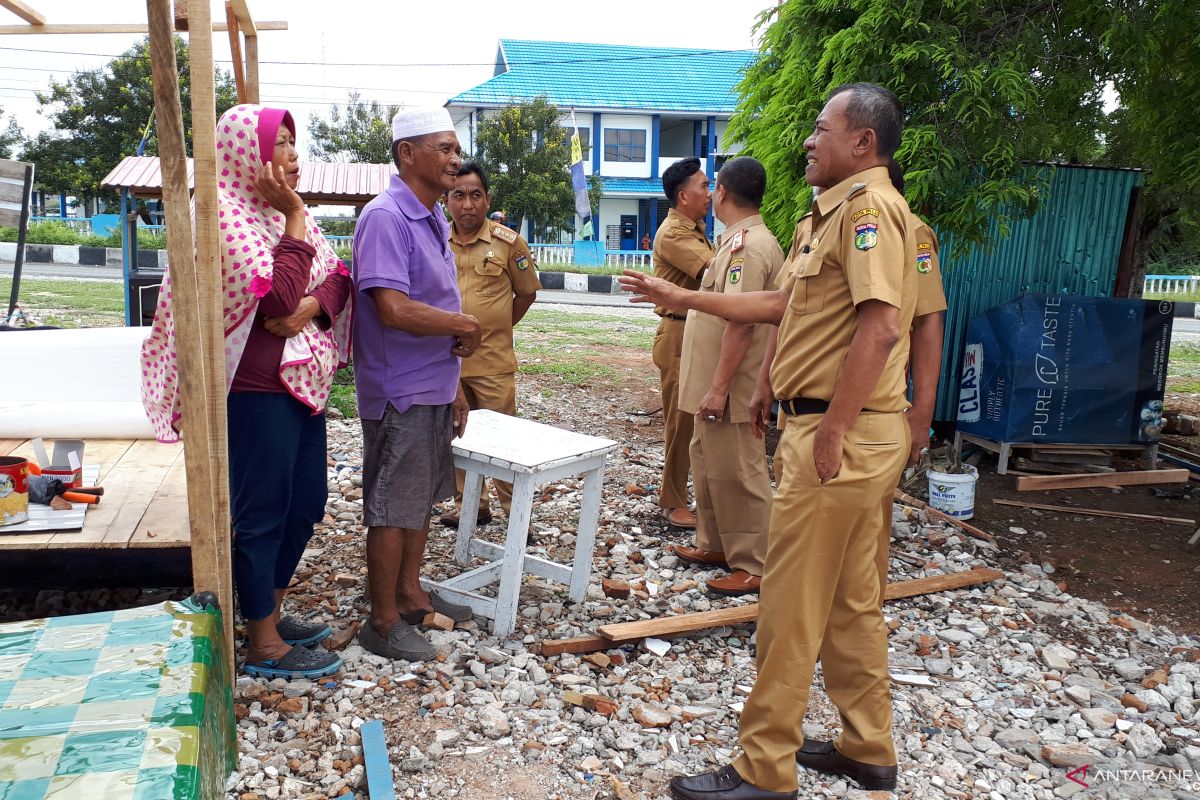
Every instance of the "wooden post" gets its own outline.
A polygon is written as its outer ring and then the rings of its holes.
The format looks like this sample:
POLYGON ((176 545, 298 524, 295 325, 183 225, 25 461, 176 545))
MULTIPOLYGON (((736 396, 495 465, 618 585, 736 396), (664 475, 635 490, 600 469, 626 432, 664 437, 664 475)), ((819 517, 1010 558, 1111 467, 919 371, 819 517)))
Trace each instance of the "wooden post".
POLYGON ((190 29, 195 197, 195 251, 192 240, 187 197, 186 158, 172 34, 172 20, 169 0, 147 0, 157 119, 164 184, 164 203, 168 219, 168 242, 179 365, 182 420, 192 546, 193 580, 195 591, 211 591, 217 596, 223 615, 229 664, 233 668, 232 626, 233 606, 226 435, 225 375, 220 290, 220 261, 217 246, 214 72, 209 11, 205 2, 193 7, 190 29))
POLYGON ((260 104, 259 74, 258 47, 257 36, 244 33, 245 53, 245 74, 247 97, 247 103, 260 104))
POLYGON ((248 103, 248 98, 245 73, 241 50, 239 24, 232 3, 226 0, 225 4, 226 20, 227 24, 233 70, 239 103, 248 103))
POLYGON ((174 22, 175 30, 181 32, 186 32, 188 29, 188 0, 174 0, 174 22))

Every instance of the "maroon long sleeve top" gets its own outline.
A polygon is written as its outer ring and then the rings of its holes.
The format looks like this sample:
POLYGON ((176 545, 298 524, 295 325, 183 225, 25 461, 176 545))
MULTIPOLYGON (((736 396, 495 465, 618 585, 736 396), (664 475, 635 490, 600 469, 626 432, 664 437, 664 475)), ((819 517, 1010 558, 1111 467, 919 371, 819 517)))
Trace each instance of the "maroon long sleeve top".
POLYGON ((286 340, 267 331, 264 322, 266 318, 291 316, 305 296, 310 294, 318 303, 321 310, 314 322, 324 329, 331 327, 346 304, 351 288, 350 277, 335 271, 310 292, 306 291, 316 249, 308 243, 285 234, 273 250, 274 266, 270 291, 260 299, 250 333, 230 390, 236 392, 288 393, 279 374, 286 340))

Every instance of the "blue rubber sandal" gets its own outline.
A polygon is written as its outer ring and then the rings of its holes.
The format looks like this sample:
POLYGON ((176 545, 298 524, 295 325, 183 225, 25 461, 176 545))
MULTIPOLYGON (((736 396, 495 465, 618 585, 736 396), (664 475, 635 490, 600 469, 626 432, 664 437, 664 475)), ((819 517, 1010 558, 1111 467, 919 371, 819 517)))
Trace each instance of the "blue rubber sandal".
POLYGON ((342 668, 342 658, 338 655, 316 647, 312 649, 302 646, 294 646, 286 655, 279 659, 271 659, 260 662, 245 661, 242 671, 247 675, 269 679, 282 678, 286 680, 293 679, 314 679, 335 674, 342 668))
POLYGON ((320 642, 333 635, 332 627, 322 622, 307 623, 290 616, 283 616, 277 626, 277 632, 286 644, 309 646, 320 642))

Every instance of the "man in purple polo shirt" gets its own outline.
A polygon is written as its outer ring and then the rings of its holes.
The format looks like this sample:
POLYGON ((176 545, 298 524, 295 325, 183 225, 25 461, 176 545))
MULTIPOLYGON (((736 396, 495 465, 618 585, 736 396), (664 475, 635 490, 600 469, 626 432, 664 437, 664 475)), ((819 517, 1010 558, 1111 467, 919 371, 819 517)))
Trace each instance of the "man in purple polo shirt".
POLYGON ((355 374, 364 444, 364 523, 367 527, 368 591, 372 609, 358 636, 368 651, 389 658, 418 661, 435 657, 436 649, 416 628, 431 610, 461 621, 472 619, 470 609, 425 592, 419 583, 433 504, 455 494, 451 440, 466 431, 468 404, 459 386, 459 358, 471 355, 480 343, 481 329, 474 317, 462 314, 454 258, 448 243, 448 225, 437 200, 454 185, 460 165, 459 145, 448 111, 437 108, 400 111, 393 119, 393 160, 398 170, 387 189, 366 206, 356 227, 353 264, 356 296, 353 331, 355 374))

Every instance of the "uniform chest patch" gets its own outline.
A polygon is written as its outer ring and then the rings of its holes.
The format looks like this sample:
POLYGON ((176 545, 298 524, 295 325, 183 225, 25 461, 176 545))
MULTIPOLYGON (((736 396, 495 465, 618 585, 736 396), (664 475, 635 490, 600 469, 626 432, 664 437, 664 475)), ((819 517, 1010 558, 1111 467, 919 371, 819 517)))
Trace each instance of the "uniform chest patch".
POLYGON ((529 259, 528 255, 523 253, 517 256, 515 260, 515 263, 519 270, 526 270, 529 265, 529 259))
POLYGON ((878 217, 880 212, 877 209, 868 207, 858 210, 851 215, 851 220, 852 222, 856 221, 864 216, 870 215, 878 217))
POLYGON ((855 247, 863 252, 873 248, 877 245, 878 237, 877 231, 879 226, 874 223, 863 223, 855 227, 855 247))

